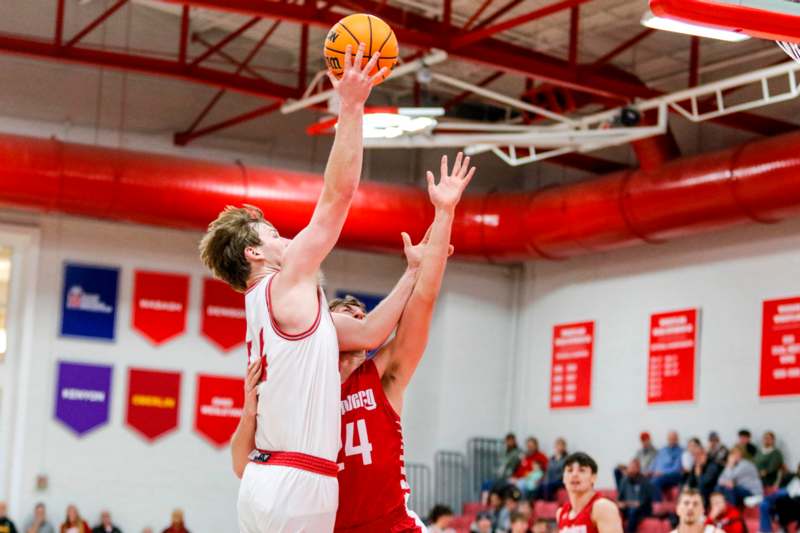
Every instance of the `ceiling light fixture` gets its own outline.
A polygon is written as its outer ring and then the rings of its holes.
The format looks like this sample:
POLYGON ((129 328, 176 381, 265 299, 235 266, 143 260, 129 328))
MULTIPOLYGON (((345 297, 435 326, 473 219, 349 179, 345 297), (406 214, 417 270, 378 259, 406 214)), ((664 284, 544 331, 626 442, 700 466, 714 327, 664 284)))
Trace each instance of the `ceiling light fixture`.
POLYGON ((740 42, 749 39, 749 35, 739 32, 724 30, 719 28, 692 23, 666 18, 656 16, 649 10, 647 10, 641 20, 642 25, 654 29, 667 31, 733 42, 740 42))

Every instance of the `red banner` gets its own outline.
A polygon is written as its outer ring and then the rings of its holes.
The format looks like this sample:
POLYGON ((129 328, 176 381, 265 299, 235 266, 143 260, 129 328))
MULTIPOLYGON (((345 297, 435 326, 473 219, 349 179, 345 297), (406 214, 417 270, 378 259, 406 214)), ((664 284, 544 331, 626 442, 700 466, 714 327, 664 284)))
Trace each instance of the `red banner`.
POLYGON ((140 433, 147 439, 152 441, 177 428, 178 422, 181 378, 181 373, 138 369, 130 368, 129 372, 126 423, 140 433))
POLYGON ((763 305, 760 397, 800 395, 800 297, 779 300, 765 301, 763 305))
POLYGON ((650 404, 690 401, 695 400, 695 372, 698 325, 698 311, 694 309, 651 314, 650 331, 647 397, 650 404))
POLYGON ((195 429, 217 447, 225 446, 231 439, 240 419, 244 401, 244 379, 216 376, 198 375, 197 388, 197 397, 195 413, 195 429))
POLYGON ((246 328, 246 323, 244 295, 233 290, 225 283, 217 280, 205 278, 203 288, 202 321, 201 330, 203 334, 223 351, 228 351, 245 342, 246 328))
POLYGON ((594 321, 559 325, 554 326, 552 352, 550 409, 581 407, 589 407, 591 403, 592 369, 594 330, 594 321))
POLYGON ((136 270, 134 278, 133 311, 133 327, 157 346, 185 332, 190 279, 188 275, 172 274, 136 270))

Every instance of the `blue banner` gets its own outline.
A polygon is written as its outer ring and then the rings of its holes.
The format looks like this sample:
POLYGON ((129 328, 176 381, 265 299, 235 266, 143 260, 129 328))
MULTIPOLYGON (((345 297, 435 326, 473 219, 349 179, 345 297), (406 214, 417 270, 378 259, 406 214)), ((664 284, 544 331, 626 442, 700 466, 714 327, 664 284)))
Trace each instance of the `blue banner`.
POLYGON ((64 285, 62 303, 62 312, 61 335, 83 337, 107 340, 114 340, 119 268, 81 265, 66 263, 64 271, 64 285))
POLYGON ((351 291, 340 289, 336 291, 336 297, 341 298, 350 295, 358 299, 365 304, 368 313, 371 311, 387 296, 383 295, 378 295, 351 291))

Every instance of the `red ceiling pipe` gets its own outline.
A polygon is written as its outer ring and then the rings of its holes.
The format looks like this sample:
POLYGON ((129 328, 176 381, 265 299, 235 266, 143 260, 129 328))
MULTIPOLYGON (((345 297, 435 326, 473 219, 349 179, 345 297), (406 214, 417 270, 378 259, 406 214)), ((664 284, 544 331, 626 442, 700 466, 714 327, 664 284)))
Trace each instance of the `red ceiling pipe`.
MULTIPOLYGON (((460 257, 505 262, 544 258, 558 259, 649 242, 657 242, 747 221, 772 222, 800 213, 800 131, 746 144, 733 149, 669 162, 653 171, 629 171, 613 173, 592 181, 524 193, 473 194, 465 197, 459 209, 452 240, 460 257)), ((249 202, 263 207, 267 217, 284 233, 292 235, 307 223, 321 187, 320 176, 196 160, 0 134, 0 202, 7 205, 107 219, 183 228, 203 229, 225 205, 249 202)), ((367 182, 360 187, 340 242, 343 247, 378 251, 399 251, 401 230, 421 235, 431 218, 431 209, 423 189, 367 182)))

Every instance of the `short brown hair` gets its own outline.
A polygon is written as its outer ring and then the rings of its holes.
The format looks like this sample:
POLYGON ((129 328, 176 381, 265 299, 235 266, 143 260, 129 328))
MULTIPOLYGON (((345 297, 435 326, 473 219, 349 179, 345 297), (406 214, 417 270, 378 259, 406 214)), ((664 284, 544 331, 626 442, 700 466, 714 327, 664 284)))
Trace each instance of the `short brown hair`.
POLYGON ((201 240, 199 246, 202 263, 211 270, 214 276, 226 282, 237 291, 246 291, 247 281, 251 272, 251 268, 245 257, 244 252, 247 247, 260 245, 261 241, 258 234, 257 225, 263 223, 270 225, 264 218, 262 211, 256 207, 246 204, 242 207, 227 206, 214 221, 209 224, 208 230, 201 240))
POLYGON ((702 499, 702 495, 699 489, 691 487, 685 487, 681 489, 679 494, 678 499, 679 500, 684 497, 692 497, 696 496, 702 499))
POLYGON ((348 294, 343 297, 339 297, 332 299, 329 303, 329 310, 334 311, 338 307, 342 306, 347 307, 353 306, 359 308, 366 313, 367 309, 365 304, 360 300, 354 296, 348 294))

